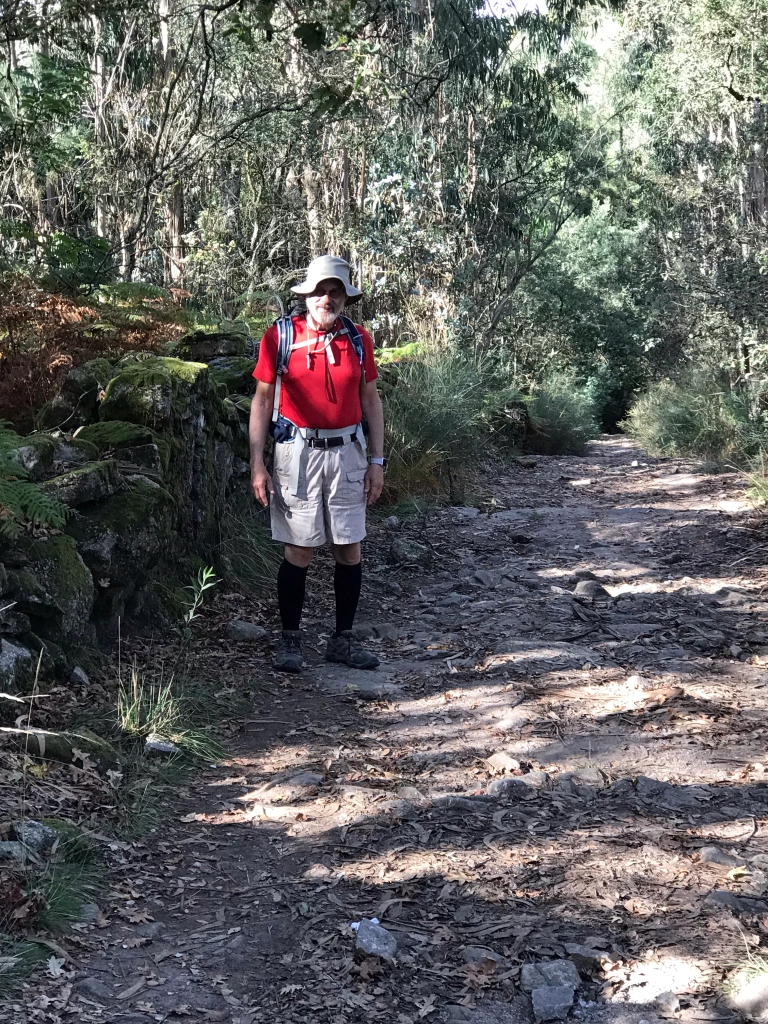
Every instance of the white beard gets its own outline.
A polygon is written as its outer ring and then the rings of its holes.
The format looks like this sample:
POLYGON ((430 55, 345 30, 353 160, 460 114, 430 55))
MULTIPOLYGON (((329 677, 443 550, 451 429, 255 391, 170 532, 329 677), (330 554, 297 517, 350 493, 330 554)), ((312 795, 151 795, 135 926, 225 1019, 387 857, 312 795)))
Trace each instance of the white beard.
POLYGON ((338 312, 332 311, 314 314, 308 311, 308 319, 311 326, 320 331, 329 331, 333 326, 338 316, 338 312))

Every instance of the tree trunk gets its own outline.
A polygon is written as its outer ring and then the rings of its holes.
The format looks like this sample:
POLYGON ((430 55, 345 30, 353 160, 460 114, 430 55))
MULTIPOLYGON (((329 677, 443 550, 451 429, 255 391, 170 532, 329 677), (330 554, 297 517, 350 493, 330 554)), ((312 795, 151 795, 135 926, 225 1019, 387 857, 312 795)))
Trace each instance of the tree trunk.
POLYGON ((165 261, 165 281, 166 287, 184 288, 184 267, 185 251, 184 236, 185 226, 184 203, 184 190, 181 181, 175 183, 166 205, 166 226, 168 238, 167 255, 165 261))
POLYGON ((321 212, 321 186, 320 177, 308 162, 303 169, 302 180, 305 196, 307 212, 307 223, 311 258, 318 256, 324 251, 324 235, 321 212))

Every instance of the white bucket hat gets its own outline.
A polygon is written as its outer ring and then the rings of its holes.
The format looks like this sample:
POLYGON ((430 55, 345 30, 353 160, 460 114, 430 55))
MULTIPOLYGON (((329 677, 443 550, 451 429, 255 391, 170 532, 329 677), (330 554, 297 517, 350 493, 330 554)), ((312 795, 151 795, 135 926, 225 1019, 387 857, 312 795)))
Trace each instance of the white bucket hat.
POLYGON ((318 257, 311 262, 307 268, 305 280, 291 288, 291 291, 300 296, 310 296, 320 282, 330 279, 338 280, 343 286, 347 296, 346 305, 356 301, 363 295, 362 291, 351 284, 350 279, 350 265, 340 257, 326 254, 318 257))

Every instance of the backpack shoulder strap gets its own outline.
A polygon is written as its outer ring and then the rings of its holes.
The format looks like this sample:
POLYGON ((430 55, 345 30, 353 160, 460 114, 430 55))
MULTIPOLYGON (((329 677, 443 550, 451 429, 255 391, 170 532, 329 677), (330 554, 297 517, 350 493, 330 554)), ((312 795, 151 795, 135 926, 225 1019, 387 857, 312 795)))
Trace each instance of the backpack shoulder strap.
POLYGON ((347 316, 341 315, 339 318, 343 326, 350 338, 353 346, 359 358, 361 367, 362 383, 365 383, 364 348, 363 338, 356 324, 347 316))
POLYGON ((340 315, 339 319, 350 338, 362 365, 364 359, 364 348, 362 336, 356 324, 348 316, 340 315))
POLYGON ((291 316, 282 316, 274 322, 278 332, 278 340, 276 364, 276 371, 279 377, 287 371, 294 339, 294 326, 291 316))
POLYGON ((279 416, 282 375, 287 372, 294 340, 294 326, 291 316, 281 316, 273 325, 277 327, 278 337, 276 364, 276 380, 273 407, 272 421, 276 422, 279 416))

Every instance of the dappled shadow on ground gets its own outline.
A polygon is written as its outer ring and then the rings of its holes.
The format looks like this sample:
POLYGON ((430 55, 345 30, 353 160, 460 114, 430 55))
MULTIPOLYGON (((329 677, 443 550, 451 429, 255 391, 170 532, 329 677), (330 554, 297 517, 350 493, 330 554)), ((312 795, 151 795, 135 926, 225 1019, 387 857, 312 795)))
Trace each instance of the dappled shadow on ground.
MULTIPOLYGON (((117 906, 156 918, 112 925, 109 949, 90 961, 87 976, 105 984, 93 1021, 141 1020, 185 1007, 201 1019, 336 1024, 362 1020, 410 1024, 423 1019, 488 1024, 526 1021, 529 1003, 518 999, 521 963, 566 957, 568 942, 584 942, 605 954, 583 973, 583 997, 628 1001, 580 1008, 591 1022, 657 1020, 650 1000, 670 990, 679 994, 682 1019, 728 1016, 714 1000, 725 969, 764 941, 768 796, 764 776, 764 604, 755 567, 765 558, 755 543, 760 531, 739 508, 734 479, 702 477, 686 465, 647 460, 622 438, 610 438, 579 459, 538 459, 536 467, 506 470, 484 511, 445 509, 401 525, 374 529, 367 551, 368 587, 360 624, 386 664, 373 676, 389 685, 386 699, 363 701, 365 680, 342 669, 286 680, 268 672, 262 651, 225 641, 223 630, 203 637, 197 671, 214 689, 249 688, 254 708, 230 742, 239 753, 220 767, 200 772, 146 843, 126 845, 114 889, 117 906), (350 923, 376 915, 399 943, 394 965, 356 954, 350 923), (430 568, 391 567, 388 547, 401 534, 430 550, 430 568), (718 867, 699 858, 708 844, 730 852, 736 860, 718 867), (145 987, 117 998, 142 978, 145 987)), ((307 619, 312 660, 322 648, 322 625, 330 620, 329 565, 317 565, 307 619)), ((239 595, 220 595, 235 617, 249 617, 239 595)))

